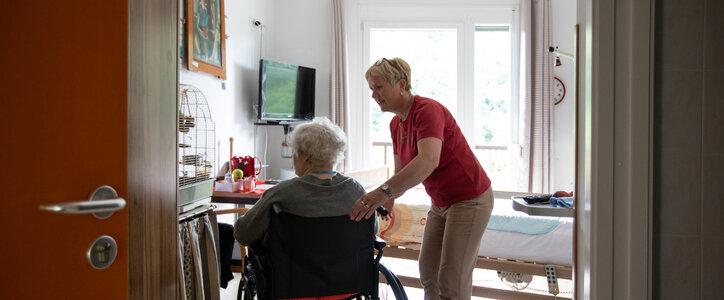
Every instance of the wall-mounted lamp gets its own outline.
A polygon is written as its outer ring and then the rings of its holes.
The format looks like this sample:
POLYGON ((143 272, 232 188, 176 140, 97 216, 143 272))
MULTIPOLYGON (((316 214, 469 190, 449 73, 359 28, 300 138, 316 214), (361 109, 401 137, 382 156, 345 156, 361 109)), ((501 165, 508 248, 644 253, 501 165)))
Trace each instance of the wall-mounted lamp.
POLYGON ((549 46, 548 50, 551 54, 552 53, 556 54, 555 62, 555 66, 561 66, 562 64, 561 59, 560 61, 560 56, 562 56, 572 59, 570 60, 575 60, 574 55, 570 53, 559 50, 558 47, 549 46))

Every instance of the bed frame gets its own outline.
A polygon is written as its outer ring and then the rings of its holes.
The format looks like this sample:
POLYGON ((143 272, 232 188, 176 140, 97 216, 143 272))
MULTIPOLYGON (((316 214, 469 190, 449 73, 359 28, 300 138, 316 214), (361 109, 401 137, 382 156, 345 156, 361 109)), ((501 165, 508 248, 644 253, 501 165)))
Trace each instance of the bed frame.
MULTIPOLYGON (((546 276, 545 268, 547 264, 500 258, 484 257, 478 257, 475 268, 480 269, 493 270, 507 272, 524 274, 542 276, 546 276)), ((543 295, 526 292, 525 290, 517 291, 478 286, 473 285, 473 296, 486 297, 505 299, 572 299, 563 296, 543 295)), ((384 256, 402 259, 417 260, 419 256, 419 250, 412 249, 394 246, 389 246, 384 249, 384 256)), ((555 267, 557 278, 572 279, 572 268, 569 266, 557 265, 551 265, 555 267)), ((418 288, 422 288, 419 278, 397 275, 404 286, 418 288)))
MULTIPOLYGON (((568 279, 572 279, 572 266, 555 265, 533 262, 490 257, 478 257, 475 268, 479 269, 494 270, 498 271, 532 275, 546 277, 545 267, 548 265, 555 268, 557 278, 568 279)), ((486 297, 504 299, 519 299, 523 300, 546 299, 572 299, 566 297, 531 293, 524 290, 517 291, 512 289, 508 290, 478 286, 473 286, 473 296, 486 297)), ((366 190, 374 189, 389 178, 389 168, 385 166, 374 168, 345 172, 346 175, 354 178, 361 183, 366 190)), ((419 256, 419 250, 394 246, 388 246, 383 250, 385 257, 413 260, 417 260, 419 256)), ((418 288, 422 288, 419 278, 397 275, 404 286, 418 288)))

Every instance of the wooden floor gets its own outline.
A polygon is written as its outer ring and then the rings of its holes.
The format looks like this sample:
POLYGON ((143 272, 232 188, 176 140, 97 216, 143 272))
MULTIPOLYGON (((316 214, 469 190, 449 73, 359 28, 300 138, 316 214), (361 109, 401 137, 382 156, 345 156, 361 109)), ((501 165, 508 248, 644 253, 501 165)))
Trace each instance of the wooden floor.
MULTIPOLYGON (((496 271, 476 269, 473 276, 474 282, 474 288, 484 292, 489 297, 473 297, 472 299, 478 300, 487 299, 514 299, 518 300, 535 299, 552 299, 551 295, 547 292, 548 288, 545 278, 540 276, 534 276, 533 280, 524 293, 516 292, 499 279, 496 271)), ((397 275, 406 286, 405 289, 409 299, 414 300, 423 300, 423 294, 422 289, 414 287, 419 285, 419 280, 416 284, 415 282, 419 276, 417 262, 403 259, 387 258, 383 258, 383 263, 397 275), (406 280, 410 280, 410 282, 405 283, 406 280)), ((221 300, 232 300, 236 299, 236 290, 238 286, 239 275, 235 273, 235 279, 228 283, 228 289, 221 289, 221 300)), ((559 288, 560 292, 558 299, 571 299, 572 295, 573 285, 571 280, 559 279, 559 288)))
POLYGON ((221 288, 220 292, 221 296, 220 299, 223 300, 235 300, 237 295, 237 290, 240 278, 240 276, 238 273, 234 273, 234 279, 228 283, 228 285, 226 289, 221 288))

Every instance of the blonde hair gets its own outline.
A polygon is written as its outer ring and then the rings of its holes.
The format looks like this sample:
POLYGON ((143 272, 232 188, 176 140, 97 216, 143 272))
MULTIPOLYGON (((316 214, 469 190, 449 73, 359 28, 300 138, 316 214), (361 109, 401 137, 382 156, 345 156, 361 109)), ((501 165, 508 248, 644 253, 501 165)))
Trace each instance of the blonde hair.
POLYGON ((341 128, 325 117, 316 117, 311 122, 302 124, 297 126, 292 133, 292 146, 295 151, 310 155, 309 164, 316 166, 325 166, 330 165, 334 167, 344 156, 347 144, 347 137, 341 128))
POLYGON ((383 78, 392 85, 396 84, 400 79, 405 79, 406 82, 405 91, 411 91, 411 84, 410 80, 411 74, 411 69, 408 63, 401 58, 397 57, 391 59, 387 59, 383 57, 367 69, 365 76, 366 80, 372 76, 379 76, 383 78))

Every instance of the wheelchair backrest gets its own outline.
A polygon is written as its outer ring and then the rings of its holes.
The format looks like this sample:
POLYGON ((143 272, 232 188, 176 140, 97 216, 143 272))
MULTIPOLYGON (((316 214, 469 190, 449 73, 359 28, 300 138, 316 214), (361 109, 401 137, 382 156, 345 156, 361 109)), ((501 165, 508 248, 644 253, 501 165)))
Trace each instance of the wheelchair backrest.
POLYGON ((272 216, 267 240, 269 260, 272 266, 272 287, 273 299, 286 298, 315 297, 353 293, 375 291, 378 280, 377 267, 374 260, 374 218, 358 222, 350 220, 348 215, 329 217, 319 217, 311 218, 299 216, 284 212, 275 212, 272 216))

